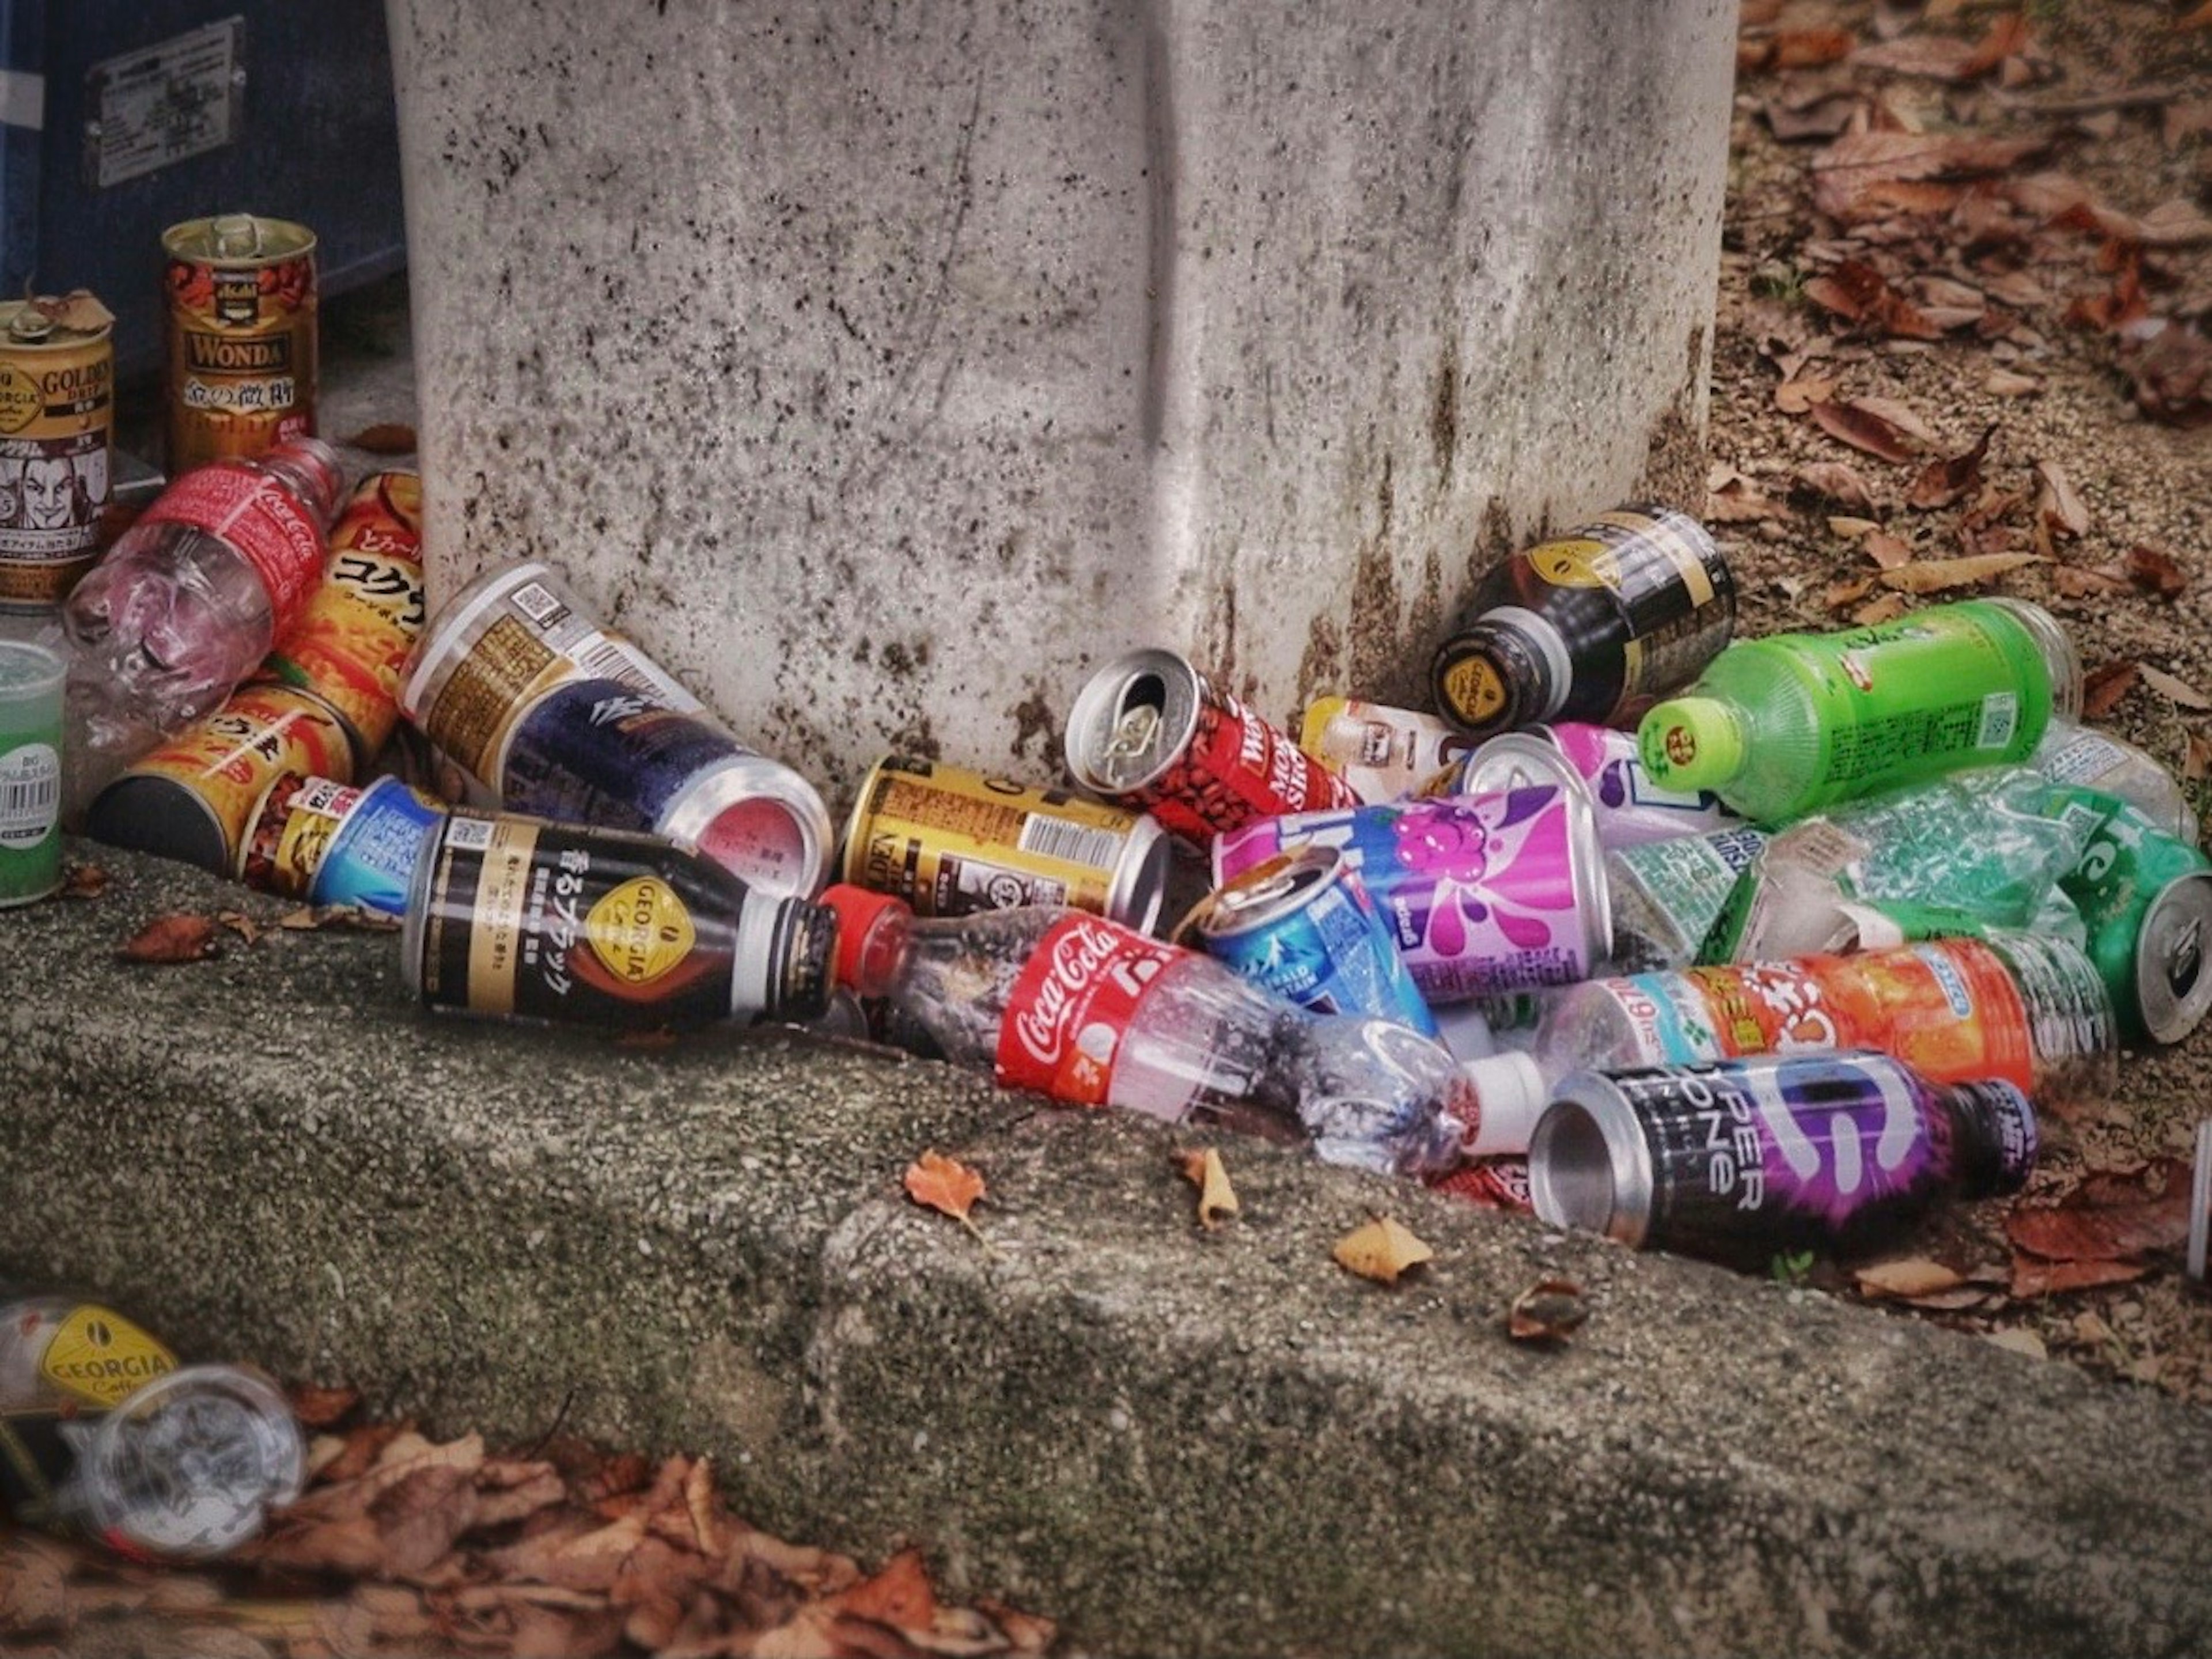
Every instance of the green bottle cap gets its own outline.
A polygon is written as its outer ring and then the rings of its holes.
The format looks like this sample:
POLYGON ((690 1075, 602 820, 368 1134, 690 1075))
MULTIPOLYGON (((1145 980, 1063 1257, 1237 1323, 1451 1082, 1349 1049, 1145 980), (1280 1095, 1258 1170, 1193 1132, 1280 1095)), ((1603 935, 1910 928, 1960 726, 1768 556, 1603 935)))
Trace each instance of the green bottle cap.
POLYGON ((1741 771, 1745 757, 1745 742, 1741 725, 1732 708, 1717 699, 1692 696, 1661 702, 1646 714, 1638 728, 1639 757, 1655 784, 1665 788, 1687 792, 1723 786, 1741 771))

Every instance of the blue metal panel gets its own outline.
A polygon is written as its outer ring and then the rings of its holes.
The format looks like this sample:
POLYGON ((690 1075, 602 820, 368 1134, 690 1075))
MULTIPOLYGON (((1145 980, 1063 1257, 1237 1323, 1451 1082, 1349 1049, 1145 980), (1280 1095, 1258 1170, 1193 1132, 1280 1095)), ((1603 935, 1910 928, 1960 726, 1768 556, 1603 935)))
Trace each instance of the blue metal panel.
POLYGON ((0 295, 90 287, 115 313, 118 370, 127 374, 158 366, 162 341, 161 230, 182 220, 235 210, 300 221, 317 231, 323 292, 335 294, 400 268, 405 258, 391 62, 380 0, 0 0, 0 64, 43 76, 43 126, 8 130, 0 157, 0 295), (88 75, 95 66, 231 17, 243 20, 240 118, 229 143, 100 188, 91 177, 98 139, 87 133, 99 110, 88 103, 88 75))

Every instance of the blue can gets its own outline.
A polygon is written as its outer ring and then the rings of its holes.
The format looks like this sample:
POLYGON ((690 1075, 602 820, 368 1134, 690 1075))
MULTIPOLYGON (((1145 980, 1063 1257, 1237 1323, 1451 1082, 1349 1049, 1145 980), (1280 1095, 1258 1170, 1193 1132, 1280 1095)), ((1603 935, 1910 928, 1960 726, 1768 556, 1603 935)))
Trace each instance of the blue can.
POLYGON ((251 885, 304 899, 314 905, 349 905, 395 916, 404 915, 410 880, 421 848, 432 830, 447 815, 442 805, 394 777, 386 776, 362 787, 291 772, 276 780, 258 805, 241 850, 239 875, 251 885))
POLYGON ((1206 951, 1247 979, 1314 1012, 1352 1014, 1386 1019, 1437 1039, 1439 1029, 1385 921, 1354 872, 1334 847, 1310 845, 1267 859, 1203 901, 1185 924, 1206 951))

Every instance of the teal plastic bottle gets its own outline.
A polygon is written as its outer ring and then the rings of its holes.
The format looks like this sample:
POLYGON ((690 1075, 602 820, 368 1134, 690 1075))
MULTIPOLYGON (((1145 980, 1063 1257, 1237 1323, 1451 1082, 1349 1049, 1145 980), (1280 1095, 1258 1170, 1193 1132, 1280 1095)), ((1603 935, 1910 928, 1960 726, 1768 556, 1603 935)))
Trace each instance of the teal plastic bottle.
POLYGON ((1729 807, 1759 823, 1782 823, 1832 803, 1968 767, 2021 761, 2034 751, 2054 714, 2072 720, 2081 709, 2080 659, 2060 623, 2040 607, 2014 599, 1985 599, 1931 607, 1880 624, 1831 634, 1786 634, 1735 642, 1720 653, 1687 692, 1650 708, 1638 730, 1642 758, 1655 783, 1669 789, 1715 791, 1729 807))

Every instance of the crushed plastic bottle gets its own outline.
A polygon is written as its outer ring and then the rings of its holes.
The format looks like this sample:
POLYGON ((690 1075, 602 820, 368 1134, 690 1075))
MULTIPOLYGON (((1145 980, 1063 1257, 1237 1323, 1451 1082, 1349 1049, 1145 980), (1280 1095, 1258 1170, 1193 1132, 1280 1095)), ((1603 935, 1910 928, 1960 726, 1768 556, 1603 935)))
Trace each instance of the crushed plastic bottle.
POLYGON ((1642 758, 1656 783, 1676 790, 1711 789, 1734 810, 1762 824, 1781 823, 1830 804, 1959 769, 2023 760, 2036 749, 2054 714, 2069 719, 2079 712, 2082 675, 2072 643, 2051 614, 2025 601, 1993 598, 1935 606, 1873 626, 1830 634, 1785 634, 1735 642, 1715 658, 1686 694, 1653 707, 1638 728, 1642 758))
POLYGON ((73 818, 107 781, 161 740, 214 710, 262 662, 302 607, 324 570, 327 532, 342 498, 337 453, 318 439, 302 438, 283 443, 259 458, 219 461, 177 477, 88 574, 70 594, 62 617, 73 657, 68 696, 70 788, 73 818))
POLYGON ((921 1024, 948 1060, 991 1066, 1002 1085, 1032 1088, 1066 1104, 1117 1106, 1173 1122, 1252 1107, 1304 1132, 1324 1161, 1419 1176, 1451 1167, 1474 1137, 1470 1093, 1447 1051, 1391 1020, 1310 1013, 1244 981, 1219 963, 1087 913, 1039 905, 925 921, 894 897, 836 884, 822 898, 839 915, 838 981, 864 998, 879 997, 921 1024))
POLYGON ((259 1373, 232 1364, 179 1366, 167 1348, 136 1325, 101 1306, 48 1295, 0 1303, 0 1497, 12 1517, 25 1523, 82 1532, 126 1554, 188 1559, 225 1555, 259 1533, 268 1511, 296 1498, 305 1475, 305 1449, 295 1419, 280 1391, 259 1373))

